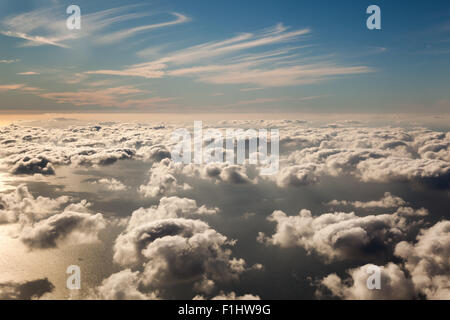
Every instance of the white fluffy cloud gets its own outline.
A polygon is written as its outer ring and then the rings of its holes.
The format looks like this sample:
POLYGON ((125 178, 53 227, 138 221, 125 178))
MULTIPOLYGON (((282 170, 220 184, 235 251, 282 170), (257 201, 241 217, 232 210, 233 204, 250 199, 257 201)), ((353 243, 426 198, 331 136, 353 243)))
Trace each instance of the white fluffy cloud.
MULTIPOLYGON (((210 300, 260 300, 260 297, 256 295, 249 294, 245 294, 241 296, 239 296, 234 292, 227 293, 221 292, 220 294, 214 297, 210 298, 210 300)), ((193 298, 193 300, 206 300, 205 296, 198 295, 193 298)))
MULTIPOLYGON (((193 123, 181 124, 156 123, 148 124, 102 123, 94 124, 26 126, 12 125, 0 128, 0 170, 16 175, 40 174, 39 179, 54 181, 63 165, 75 168, 94 166, 99 173, 102 167, 120 161, 143 161, 138 165, 148 170, 148 179, 143 185, 126 186, 117 178, 96 177, 95 184, 105 190, 136 192, 146 198, 161 198, 158 205, 137 209, 117 227, 123 228, 113 247, 114 261, 122 270, 111 275, 92 291, 92 297, 100 299, 155 299, 163 297, 177 285, 191 288, 196 298, 223 299, 259 298, 255 295, 238 296, 235 292, 220 291, 222 283, 239 278, 248 268, 244 259, 235 258, 232 252, 234 241, 200 219, 216 214, 219 210, 198 205, 195 200, 175 196, 202 180, 202 184, 220 188, 225 184, 246 184, 257 191, 278 187, 276 193, 282 194, 285 188, 300 188, 325 181, 325 177, 345 178, 349 176, 362 182, 388 183, 399 180, 404 184, 421 183, 448 190, 450 173, 450 134, 425 129, 404 129, 396 127, 370 127, 361 122, 340 122, 330 125, 311 125, 301 121, 225 121, 205 125, 205 128, 280 128, 280 170, 275 176, 260 176, 258 169, 246 163, 239 165, 230 163, 180 164, 171 160, 171 134, 175 128, 191 128, 193 123)), ((385 258, 395 253, 398 257, 395 264, 383 260, 382 275, 386 291, 374 292, 365 290, 365 266, 348 270, 348 278, 332 274, 321 280, 321 287, 342 299, 397 298, 425 297, 438 299, 449 295, 448 222, 443 221, 428 229, 424 229, 415 242, 406 243, 404 239, 411 239, 428 214, 426 209, 410 208, 406 201, 390 193, 369 202, 354 198, 330 201, 327 205, 345 207, 315 216, 307 209, 294 216, 276 210, 269 219, 275 226, 275 232, 268 236, 260 233, 258 239, 268 245, 283 247, 300 247, 323 258, 328 263, 338 260, 385 258)), ((24 185, 13 192, 0 192, 0 223, 18 223, 18 238, 31 248, 52 248, 68 242, 92 242, 98 240, 99 233, 108 224, 103 216, 90 211, 86 202, 68 205, 70 197, 49 198, 31 194, 24 185)), ((248 212, 255 212, 255 222, 260 213, 258 208, 244 208, 248 212)), ((139 197, 139 203, 152 200, 139 197)), ((210 217, 211 225, 217 219, 210 217)))
POLYGON ((50 216, 59 212, 60 207, 69 201, 69 197, 65 196, 62 196, 55 199, 39 196, 35 198, 29 191, 25 185, 19 185, 13 192, 2 194, 0 194, 0 223, 29 222, 33 222, 50 216))
MULTIPOLYGON (((275 181, 279 187, 302 186, 319 182, 323 176, 351 175, 365 182, 414 181, 430 183, 443 188, 449 188, 450 164, 450 134, 424 129, 405 129, 393 127, 372 128, 354 124, 350 122, 337 125, 320 127, 306 126, 294 121, 223 121, 217 124, 218 130, 231 127, 248 128, 280 128, 280 170, 276 176, 262 177, 275 181)), ((0 129, 0 136, 2 164, 14 173, 21 174, 53 174, 59 165, 86 166, 99 166, 111 164, 119 160, 132 159, 141 159, 157 163, 164 159, 170 159, 170 151, 172 147, 171 135, 174 129, 185 126, 190 129, 192 123, 179 124, 175 126, 166 124, 150 125, 111 123, 102 123, 98 125, 82 125, 60 128, 28 127, 13 125, 0 129)), ((249 183, 246 165, 204 164, 206 165, 177 168, 176 174, 195 175, 201 177, 231 183, 249 183)), ((173 192, 175 185, 173 168, 166 164, 169 169, 153 168, 155 185, 150 181, 148 186, 142 186, 142 192, 150 196, 163 192, 173 192)))
POLYGON ((368 270, 371 265, 367 265, 346 271, 350 278, 342 279, 336 274, 331 274, 317 282, 318 288, 315 294, 319 297, 327 297, 329 293, 342 299, 412 299, 416 298, 439 299, 445 300, 450 298, 450 221, 444 220, 427 229, 423 229, 417 237, 417 243, 410 243, 403 241, 397 244, 395 248, 395 254, 404 260, 403 264, 390 263, 380 267, 381 273, 381 288, 370 290, 367 286, 367 280, 371 274, 368 270))
POLYGON ((127 230, 130 230, 146 223, 164 219, 184 217, 216 214, 220 210, 217 208, 208 208, 203 205, 199 207, 195 200, 186 198, 172 197, 162 197, 159 202, 159 204, 148 208, 141 208, 133 212, 127 226, 127 230))
POLYGON ((369 257, 378 253, 388 252, 395 243, 403 239, 414 222, 410 222, 408 218, 421 217, 425 213, 424 209, 417 210, 400 208, 394 213, 390 214, 370 215, 361 217, 352 213, 338 212, 322 214, 318 216, 313 216, 311 211, 302 209, 297 216, 287 216, 283 211, 274 211, 268 220, 277 223, 275 234, 269 237, 262 233, 258 235, 258 240, 269 245, 279 246, 283 248, 300 246, 310 253, 315 252, 322 256, 329 262, 333 260, 355 258, 369 257))
POLYGON ((107 300, 154 300, 158 299, 157 294, 153 292, 145 293, 139 290, 141 283, 139 272, 133 272, 129 269, 126 269, 112 275, 106 279, 103 280, 101 285, 92 290, 89 296, 89 299, 107 300))
POLYGON ((395 249, 395 254, 405 260, 405 267, 410 274, 417 291, 424 295, 429 299, 450 299, 450 221, 444 220, 427 229, 423 229, 417 237, 417 243, 400 242, 395 249))
POLYGON ((393 263, 389 263, 385 266, 380 266, 381 275, 380 282, 380 289, 369 289, 367 285, 367 279, 372 275, 369 269, 372 265, 368 264, 357 268, 348 270, 349 279, 342 279, 336 274, 331 274, 319 281, 319 287, 315 294, 319 297, 327 297, 327 293, 323 289, 328 289, 333 296, 348 300, 362 300, 413 299, 415 296, 414 287, 410 279, 409 280, 400 267, 393 263))
POLYGON ((178 189, 179 190, 187 190, 191 188, 188 184, 179 184, 175 176, 176 173, 179 169, 179 165, 176 164, 169 159, 165 158, 159 162, 153 164, 153 165, 149 172, 150 173, 149 182, 145 185, 141 185, 139 188, 140 193, 147 197, 154 197, 176 193, 178 189))
POLYGON ((240 274, 248 269, 244 260, 233 257, 231 249, 235 242, 216 231, 203 221, 185 218, 194 215, 200 216, 214 214, 219 210, 215 208, 211 209, 199 205, 192 199, 173 197, 163 197, 158 205, 146 209, 142 208, 134 211, 125 229, 117 238, 114 245, 114 260, 117 264, 128 268, 131 267, 139 271, 133 272, 126 269, 105 280, 95 291, 96 296, 109 298, 113 297, 128 298, 157 298, 159 290, 175 285, 186 283, 192 285, 193 290, 200 292, 210 292, 215 288, 216 284, 226 282, 238 278, 240 274))
POLYGON ((128 189, 128 187, 121 182, 116 179, 112 178, 108 179, 107 178, 103 178, 96 181, 91 182, 91 184, 97 185, 110 191, 123 191, 128 189))
POLYGON ((450 170, 449 161, 450 157, 449 146, 450 138, 449 134, 433 132, 425 129, 408 131, 400 128, 373 128, 341 126, 334 126, 323 128, 302 128, 298 126, 285 126, 281 138, 281 151, 293 151, 281 156, 281 169, 276 179, 279 187, 299 186, 318 182, 322 176, 333 176, 352 175, 364 182, 416 181, 432 183, 440 187, 449 188, 448 181, 450 170))
POLYGON ((72 211, 70 206, 61 213, 52 216, 48 218, 32 224, 23 226, 20 235, 20 240, 31 249, 41 249, 54 248, 61 244, 70 242, 80 244, 98 242, 98 233, 106 227, 106 222, 101 213, 94 214, 74 211, 72 211))
POLYGON ((241 259, 232 258, 230 249, 227 249, 234 243, 201 221, 179 218, 158 220, 140 225, 120 235, 117 239, 114 247, 115 251, 114 260, 118 263, 125 266, 142 264, 144 268, 143 275, 145 283, 157 287, 184 282, 193 282, 201 280, 205 277, 214 281, 226 281, 235 278, 245 270, 245 262, 241 259))

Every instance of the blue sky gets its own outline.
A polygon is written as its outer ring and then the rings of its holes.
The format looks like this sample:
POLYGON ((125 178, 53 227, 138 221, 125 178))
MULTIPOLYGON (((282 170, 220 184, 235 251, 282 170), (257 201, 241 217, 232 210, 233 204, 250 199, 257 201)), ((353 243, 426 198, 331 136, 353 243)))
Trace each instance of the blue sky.
POLYGON ((302 112, 360 113, 375 112, 450 112, 450 78, 450 4, 446 1, 207 1, 200 0, 172 1, 14 1, 0 0, 0 110, 11 113, 32 112, 170 112, 184 113, 261 112, 267 113, 302 112), (375 3, 381 8, 382 30, 366 29, 366 7, 375 3), (81 30, 67 30, 66 25, 66 7, 75 3, 81 7, 81 30))

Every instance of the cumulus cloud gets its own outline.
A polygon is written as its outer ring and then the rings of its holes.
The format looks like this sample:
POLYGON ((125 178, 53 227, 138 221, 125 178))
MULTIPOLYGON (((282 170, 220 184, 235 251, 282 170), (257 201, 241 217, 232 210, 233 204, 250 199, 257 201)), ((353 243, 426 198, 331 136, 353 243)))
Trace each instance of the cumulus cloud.
POLYGON ((114 163, 119 160, 131 159, 134 155, 135 151, 131 149, 119 148, 115 149, 108 149, 104 150, 86 149, 72 154, 70 159, 74 165, 83 165, 87 166, 96 165, 109 165, 114 163))
POLYGON ((446 188, 449 188, 450 174, 450 167, 449 162, 436 159, 401 159, 392 157, 387 159, 371 159, 357 165, 361 173, 361 177, 362 181, 376 181, 380 182, 389 181, 399 181, 406 180, 432 182, 439 186, 441 185, 446 188))
POLYGON ((46 294, 52 292, 54 288, 54 286, 47 278, 35 280, 22 282, 20 283, 16 282, 12 282, 0 283, 0 300, 33 300, 41 298, 46 294))
MULTIPOLYGON (((216 125, 219 130, 231 127, 246 128, 280 128, 280 169, 277 175, 260 177, 272 180, 281 188, 300 187, 321 182, 322 177, 329 176, 337 177, 350 175, 364 182, 386 182, 397 181, 426 183, 441 188, 448 188, 450 169, 450 135, 426 129, 405 129, 394 127, 371 128, 347 122, 334 126, 312 127, 293 121, 222 121, 216 125)), ((37 173, 46 174, 53 174, 56 166, 64 165, 81 166, 100 166, 114 163, 119 160, 139 159, 156 163, 154 183, 150 182, 148 187, 142 187, 142 193, 151 196, 157 194, 172 193, 182 185, 177 186, 173 179, 178 180, 183 175, 229 183, 244 183, 255 182, 255 179, 250 179, 247 164, 240 165, 217 163, 178 166, 167 162, 157 165, 162 160, 170 160, 170 151, 172 147, 171 134, 176 127, 168 124, 148 124, 101 123, 97 125, 81 125, 64 128, 43 128, 12 125, 0 129, 1 157, 1 164, 16 173, 29 174, 37 173)), ((191 127, 192 123, 184 125, 191 127)))
POLYGON ((405 260, 405 267, 408 271, 414 284, 416 291, 430 299, 450 299, 450 221, 444 220, 427 229, 423 229, 417 237, 417 243, 399 242, 395 249, 395 254, 405 260))
POLYGON ((228 163, 218 163, 212 162, 202 165, 190 164, 178 170, 179 173, 187 176, 211 180, 217 182, 221 182, 233 184, 243 184, 252 183, 252 180, 248 177, 247 173, 247 169, 246 165, 236 165, 228 163))
POLYGON ((83 203, 70 205, 61 213, 55 214, 50 217, 34 223, 24 225, 20 233, 20 239, 25 245, 31 249, 40 249, 55 248, 61 244, 70 242, 79 244, 86 243, 93 243, 98 241, 98 233, 106 227, 106 221, 101 213, 93 214, 87 211, 87 206, 86 202, 81 202, 83 203))
MULTIPOLYGON (((260 297, 256 295, 249 294, 245 294, 241 296, 239 296, 234 292, 227 293, 221 292, 220 294, 214 297, 210 298, 210 300, 260 300, 260 297)), ((193 300, 206 300, 205 296, 198 295, 193 298, 193 300)))
POLYGON ((156 197, 162 195, 172 194, 179 190, 188 190, 191 188, 187 183, 180 185, 175 177, 176 172, 179 170, 176 164, 169 159, 166 158, 157 163, 154 163, 152 167, 149 172, 150 174, 150 178, 148 184, 139 186, 139 191, 146 197, 156 197))
MULTIPOLYGON (((270 188, 281 188, 273 194, 281 195, 289 188, 303 188, 326 181, 327 177, 356 179, 362 182, 388 183, 401 180, 401 185, 427 183, 444 188, 448 188, 449 148, 449 134, 421 128, 405 129, 394 127, 367 127, 365 123, 341 122, 322 126, 294 120, 274 121, 224 121, 208 124, 211 128, 280 128, 280 169, 277 175, 262 177, 257 168, 246 163, 239 165, 228 163, 183 164, 171 160, 171 132, 180 126, 191 127, 193 123, 177 124, 154 122, 145 124, 105 122, 84 124, 56 121, 44 125, 11 125, 0 128, 0 169, 10 174, 57 174, 63 165, 74 169, 94 166, 97 174, 102 167, 122 160, 134 168, 149 168, 147 182, 126 186, 120 180, 131 183, 140 179, 111 178, 111 173, 97 178, 93 183, 100 188, 119 191, 134 190, 141 195, 130 216, 121 220, 113 251, 117 272, 107 277, 90 295, 97 299, 155 299, 174 296, 178 288, 191 288, 190 297, 209 299, 239 299, 243 291, 231 292, 224 284, 232 279, 233 285, 247 270, 263 270, 259 266, 248 267, 246 261, 232 254, 234 241, 211 226, 219 220, 214 216, 220 209, 197 204, 194 188, 189 191, 193 199, 176 196, 192 186, 208 186, 220 189, 226 184, 245 184, 254 191, 266 191, 270 188), (144 203, 155 203, 147 198, 161 198, 157 204, 134 210, 144 203), (196 219, 207 219, 211 224, 196 219)), ((328 263, 340 260, 371 262, 382 260, 382 285, 387 291, 368 291, 365 285, 367 265, 347 270, 348 276, 332 274, 320 281, 320 294, 344 299, 421 298, 439 299, 448 296, 447 230, 445 221, 421 232, 416 241, 411 241, 420 227, 427 226, 428 210, 410 207, 407 191, 403 199, 386 191, 382 197, 377 190, 373 201, 350 198, 326 197, 334 200, 324 205, 339 207, 316 216, 306 209, 293 217, 286 214, 293 203, 287 203, 286 212, 276 211, 268 218, 276 229, 271 235, 260 234, 258 240, 267 245, 301 248, 322 258, 328 263)), ((17 238, 31 249, 53 248, 68 243, 95 242, 107 224, 103 215, 93 213, 86 202, 72 203, 69 197, 49 198, 31 194, 24 185, 11 192, 0 192, 0 223, 17 223, 17 238)), ((241 210, 245 218, 257 221, 260 208, 247 207, 241 210)), ((250 294, 241 297, 251 298, 259 296, 250 294)), ((55 180, 48 176, 41 179, 55 180)))
POLYGON ((396 208, 405 205, 406 203, 402 198, 395 196, 388 192, 385 192, 384 196, 380 200, 376 200, 365 202, 360 201, 334 200, 331 201, 327 204, 334 206, 351 206, 357 208, 396 208))
POLYGON ((450 299, 450 264, 449 260, 450 252, 450 221, 444 220, 427 229, 423 229, 417 237, 417 243, 399 242, 395 248, 395 255, 403 259, 404 263, 396 264, 391 262, 384 266, 379 267, 381 272, 381 279, 380 289, 369 289, 366 282, 373 271, 369 269, 374 265, 367 264, 361 267, 347 270, 348 278, 343 279, 334 273, 316 282, 317 288, 316 295, 321 298, 333 296, 343 299, 415 299, 419 298, 434 299, 450 299))
POLYGON ((415 293, 413 284, 400 267, 393 263, 389 263, 385 266, 380 266, 380 289, 369 289, 366 282, 373 272, 370 268, 374 266, 369 264, 357 268, 351 269, 347 271, 349 277, 345 279, 340 278, 337 274, 331 274, 319 281, 319 287, 315 294, 320 298, 325 298, 330 295, 343 299, 350 300, 385 300, 392 299, 396 300, 405 299, 411 299, 415 298, 415 293))
POLYGON ((422 216, 427 213, 424 209, 417 210, 400 208, 396 213, 389 214, 371 215, 360 217, 353 212, 349 213, 342 212, 326 213, 315 217, 309 210, 302 209, 297 216, 288 216, 282 211, 274 211, 268 220, 277 223, 276 232, 269 238, 263 233, 259 234, 258 241, 271 245, 279 246, 283 248, 294 247, 302 247, 309 253, 315 252, 329 261, 342 259, 372 257, 384 253, 389 253, 394 243, 398 242, 406 236, 409 229, 421 221, 409 221, 413 217, 422 216))
POLYGON ((158 287, 183 282, 193 282, 201 280, 206 277, 214 281, 226 281, 235 278, 246 269, 244 259, 231 258, 231 250, 226 248, 234 243, 207 225, 204 221, 179 218, 158 220, 140 225, 120 235, 117 239, 114 247, 115 251, 114 260, 121 265, 136 265, 143 264, 144 268, 143 275, 146 284, 158 287))
POLYGON ((162 160, 167 158, 169 159, 171 158, 171 154, 170 152, 165 146, 161 145, 157 145, 153 146, 145 146, 139 149, 137 155, 142 157, 143 159, 156 162, 160 162, 162 160))
POLYGON ((157 293, 153 292, 149 293, 143 293, 139 288, 141 285, 141 280, 138 272, 133 272, 129 269, 125 269, 108 277, 102 281, 101 285, 92 290, 89 296, 89 299, 106 300, 158 300, 157 293))
POLYGON ((45 175, 54 175, 55 171, 53 166, 51 162, 45 157, 40 156, 36 158, 25 157, 16 162, 12 168, 11 168, 10 172, 17 175, 22 174, 35 174, 37 173, 45 175))
MULTIPOLYGON (((244 260, 233 257, 231 249, 235 242, 218 232, 202 221, 184 218, 187 216, 196 215, 214 214, 218 209, 209 209, 204 206, 199 207, 194 200, 175 197, 163 197, 158 205, 145 209, 137 209, 132 215, 125 230, 117 238, 114 245, 114 261, 121 266, 134 268, 139 270, 139 274, 135 273, 132 277, 137 277, 134 283, 138 282, 142 292, 154 292, 175 285, 190 284, 194 290, 201 292, 210 292, 218 284, 238 278, 240 274, 248 269, 244 260)), ((130 273, 127 278, 131 278, 130 273)))
POLYGON ((344 124, 319 128, 302 128, 297 125, 292 125, 284 122, 283 133, 280 138, 280 148, 282 155, 280 160, 281 168, 277 176, 267 178, 275 180, 280 187, 301 186, 319 182, 323 176, 342 176, 351 175, 364 182, 388 182, 397 181, 426 183, 442 188, 448 188, 450 167, 449 135, 445 133, 439 133, 424 129, 409 130, 398 128, 376 128, 356 127, 352 124, 344 124))
POLYGON ((207 215, 215 214, 219 212, 219 208, 208 208, 203 205, 199 207, 196 201, 188 198, 180 198, 175 196, 173 197, 162 197, 159 202, 159 205, 156 205, 149 208, 141 208, 133 212, 128 223, 128 230, 132 229, 148 222, 164 219, 183 217, 207 215))
POLYGON ((278 174, 276 182, 278 186, 283 187, 297 186, 301 186, 313 184, 319 181, 319 175, 320 177, 319 169, 316 165, 312 164, 307 164, 305 165, 298 165, 290 166, 282 168, 278 174))
POLYGON ((29 222, 37 221, 48 217, 59 212, 60 208, 70 200, 70 198, 66 196, 62 196, 55 199, 40 196, 36 197, 33 196, 25 185, 19 185, 13 192, 7 193, 0 193, 0 223, 29 222))
POLYGON ((91 182, 91 184, 97 185, 108 190, 113 191, 123 191, 128 189, 128 187, 121 182, 116 179, 112 178, 109 179, 105 178, 104 179, 100 179, 96 181, 91 182))

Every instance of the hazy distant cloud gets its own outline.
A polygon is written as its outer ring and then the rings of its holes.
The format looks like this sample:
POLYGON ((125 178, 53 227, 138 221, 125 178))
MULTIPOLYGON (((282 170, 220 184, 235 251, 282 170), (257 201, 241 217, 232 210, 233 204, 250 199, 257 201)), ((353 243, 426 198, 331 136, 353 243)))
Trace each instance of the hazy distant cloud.
POLYGON ((291 102, 295 102, 311 100, 320 98, 322 96, 309 96, 311 97, 293 98, 289 97, 269 98, 260 98, 249 100, 241 100, 234 103, 225 105, 225 107, 236 106, 254 105, 255 104, 259 105, 264 104, 283 102, 289 101, 291 102))
POLYGON ((11 60, 2 59, 1 61, 0 59, 0 63, 10 64, 11 63, 19 62, 21 60, 17 59, 9 59, 11 60))
POLYGON ((38 75, 41 73, 30 71, 26 72, 22 72, 16 74, 18 75, 38 75))
POLYGON ((9 84, 5 85, 0 85, 0 92, 5 91, 17 90, 21 89, 26 85, 22 84, 9 84))
POLYGON ((351 206, 357 208, 393 208, 402 206, 406 204, 404 200, 399 197, 394 196, 387 192, 386 192, 383 197, 379 200, 365 202, 359 201, 333 200, 327 204, 337 206, 351 206))
POLYGON ((32 87, 30 87, 24 84, 6 84, 4 85, 0 85, 0 92, 13 91, 19 91, 32 93, 41 91, 43 89, 32 87))
POLYGON ((70 104, 83 106, 84 105, 115 106, 122 106, 119 99, 124 96, 132 95, 138 93, 142 93, 142 91, 131 86, 122 86, 118 87, 114 87, 105 89, 95 90, 83 90, 75 92, 65 92, 43 93, 39 96, 47 99, 54 100, 58 103, 70 104))
POLYGON ((260 87, 258 88, 241 88, 240 91, 243 92, 247 92, 256 91, 263 90, 265 89, 260 87))
POLYGON ((84 106, 91 105, 103 107, 114 107, 125 108, 129 107, 144 108, 150 108, 159 107, 163 105, 168 105, 169 102, 173 100, 172 98, 152 97, 137 98, 134 96, 138 95, 142 96, 143 94, 148 95, 148 92, 136 88, 132 86, 120 86, 101 89, 88 89, 70 92, 60 92, 36 93, 39 97, 55 101, 56 103, 63 104, 69 104, 77 106, 84 106))

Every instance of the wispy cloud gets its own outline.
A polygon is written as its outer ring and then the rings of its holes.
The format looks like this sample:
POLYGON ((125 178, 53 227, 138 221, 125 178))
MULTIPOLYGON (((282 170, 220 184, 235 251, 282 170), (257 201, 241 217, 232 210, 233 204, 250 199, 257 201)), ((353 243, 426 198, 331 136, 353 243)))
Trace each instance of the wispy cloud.
POLYGON ((92 13, 83 14, 82 19, 82 26, 81 30, 67 30, 66 23, 67 16, 64 16, 65 10, 59 6, 37 10, 8 17, 2 21, 0 28, 0 33, 6 36, 22 39, 27 41, 21 46, 37 46, 48 45, 65 48, 70 47, 68 41, 86 37, 95 36, 95 44, 109 43, 116 42, 140 32, 152 29, 156 29, 187 22, 189 18, 178 13, 172 13, 177 19, 166 22, 148 25, 117 31, 107 34, 99 34, 100 31, 118 23, 136 19, 151 15, 150 13, 144 12, 128 12, 135 9, 140 5, 128 5, 120 7, 104 10, 92 13))
POLYGON ((183 23, 190 21, 188 17, 179 13, 171 13, 176 18, 170 21, 154 24, 150 24, 133 28, 128 29, 115 32, 98 38, 98 43, 109 43, 118 42, 126 38, 128 38, 142 32, 150 30, 155 29, 171 26, 183 23))
POLYGON ((40 73, 32 71, 27 71, 29 72, 22 72, 16 74, 18 75, 39 75, 40 73))
POLYGON ((24 84, 8 84, 6 85, 0 85, 0 92, 3 91, 19 90, 25 86, 24 84))
POLYGON ((119 86, 103 89, 90 89, 75 91, 40 93, 39 96, 56 102, 60 104, 69 104, 79 106, 86 106, 90 105, 106 107, 152 107, 172 100, 174 99, 168 98, 155 97, 147 98, 135 98, 135 94, 146 94, 147 92, 132 86, 119 86))
POLYGON ((11 63, 19 62, 21 60, 17 59, 12 59, 8 60, 0 60, 0 63, 10 64, 11 63))
POLYGON ((260 87, 256 87, 258 88, 241 88, 240 91, 243 92, 248 92, 255 91, 264 90, 264 88, 260 87))
POLYGON ((304 101, 313 100, 321 98, 326 96, 327 95, 324 95, 320 96, 312 96, 297 98, 286 97, 272 98, 259 98, 248 100, 244 100, 238 101, 235 103, 225 105, 225 107, 237 106, 258 105, 272 103, 291 101, 293 102, 304 101))
POLYGON ((11 37, 27 40, 27 43, 23 45, 26 46, 31 46, 50 45, 64 48, 68 48, 68 46, 58 42, 62 39, 51 37, 52 38, 41 36, 37 36, 29 35, 25 33, 21 32, 7 31, 1 31, 1 34, 11 37))
POLYGON ((311 32, 308 28, 291 31, 281 23, 274 27, 255 33, 243 33, 222 41, 210 42, 190 47, 166 54, 158 59, 144 63, 136 64, 120 70, 90 70, 85 74, 97 74, 148 78, 177 77, 193 77, 198 81, 215 84, 238 84, 255 85, 259 88, 287 86, 317 83, 335 77, 365 73, 374 71, 367 66, 342 66, 332 61, 328 58, 323 58, 319 62, 317 57, 309 60, 301 56, 298 51, 302 46, 288 47, 284 45, 298 41, 305 40, 311 32), (276 45, 284 47, 273 49, 276 45), (252 51, 258 49, 257 53, 252 51))
POLYGON ((0 92, 14 91, 31 92, 35 92, 40 91, 43 89, 28 86, 25 84, 7 84, 3 85, 0 85, 0 92))

